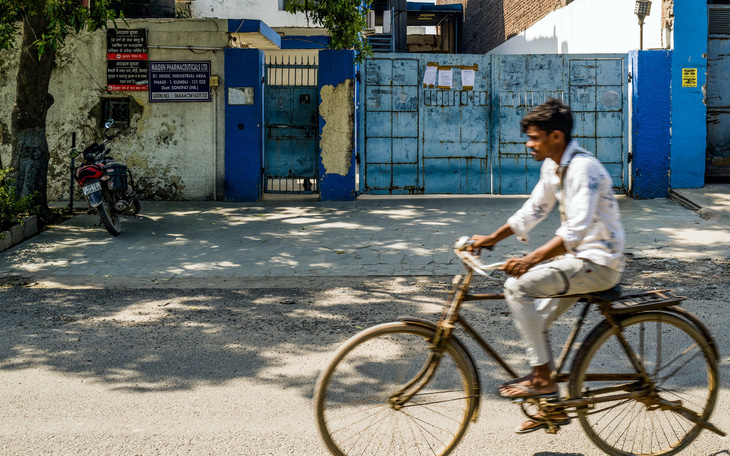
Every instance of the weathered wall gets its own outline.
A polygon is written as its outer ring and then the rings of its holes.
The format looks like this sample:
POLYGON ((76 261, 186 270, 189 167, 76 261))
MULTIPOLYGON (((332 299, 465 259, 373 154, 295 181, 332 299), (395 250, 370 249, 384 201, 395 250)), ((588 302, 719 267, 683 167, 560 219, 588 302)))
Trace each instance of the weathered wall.
MULTIPOLYGON (((51 81, 50 91, 56 100, 48 114, 47 134, 51 156, 49 175, 49 200, 67 199, 72 132, 77 132, 77 148, 103 138, 101 97, 132 97, 131 125, 111 144, 114 158, 130 167, 135 175, 142 199, 186 200, 207 199, 222 195, 223 175, 224 111, 223 94, 213 88, 212 102, 196 102, 148 103, 148 92, 106 92, 106 33, 101 31, 91 34, 83 34, 69 42, 59 53, 56 69, 51 81)), ((211 61, 211 75, 223 76, 223 49, 228 43, 227 22, 214 20, 128 20, 129 28, 148 28, 149 61, 211 61), (199 49, 171 49, 170 46, 194 46, 199 49)), ((17 53, 7 51, 0 54, 0 152, 3 164, 9 164, 11 149, 9 135, 10 118, 15 92, 17 53)))
POLYGON ((354 200, 356 196, 356 179, 357 169, 356 164, 357 144, 355 128, 355 94, 356 86, 354 60, 354 51, 322 50, 319 54, 320 68, 328 69, 319 73, 320 153, 320 199, 324 201, 329 200, 354 200))
MULTIPOLYGON (((495 48, 489 53, 513 54, 545 53, 549 54, 604 53, 623 53, 640 47, 640 30, 637 17, 634 13, 635 0, 575 0, 567 6, 549 14, 521 33, 495 48)), ((659 4, 655 4, 651 14, 645 18, 643 30, 643 49, 652 49, 663 48, 662 11, 659 4)))

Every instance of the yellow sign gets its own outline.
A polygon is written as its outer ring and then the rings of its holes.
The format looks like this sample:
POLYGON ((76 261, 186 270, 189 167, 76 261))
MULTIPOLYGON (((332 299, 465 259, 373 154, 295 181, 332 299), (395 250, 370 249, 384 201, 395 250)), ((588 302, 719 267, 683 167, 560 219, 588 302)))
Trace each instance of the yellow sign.
POLYGON ((682 68, 682 87, 697 87, 697 68, 682 68))

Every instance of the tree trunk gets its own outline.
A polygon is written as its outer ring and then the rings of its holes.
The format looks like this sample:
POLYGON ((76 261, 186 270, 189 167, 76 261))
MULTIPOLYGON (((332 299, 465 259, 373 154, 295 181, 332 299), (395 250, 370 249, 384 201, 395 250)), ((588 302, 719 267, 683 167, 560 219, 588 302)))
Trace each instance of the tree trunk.
POLYGON ((23 19, 23 37, 17 79, 16 98, 12 113, 11 127, 13 140, 11 166, 14 170, 17 191, 20 196, 33 195, 35 203, 39 205, 42 211, 47 211, 47 177, 50 157, 46 137, 46 115, 54 100, 49 93, 50 78, 55 65, 56 51, 48 45, 39 60, 38 51, 33 42, 41 37, 42 33, 48 30, 49 22, 44 13, 45 2, 36 2, 38 6, 27 13, 23 19))

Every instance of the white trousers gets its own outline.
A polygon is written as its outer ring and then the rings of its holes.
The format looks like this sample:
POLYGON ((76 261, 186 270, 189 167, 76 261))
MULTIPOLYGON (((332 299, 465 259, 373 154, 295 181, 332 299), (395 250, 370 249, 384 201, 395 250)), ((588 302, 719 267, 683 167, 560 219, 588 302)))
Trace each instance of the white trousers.
POLYGON ((536 266, 518 278, 509 278, 504 284, 506 301, 512 312, 517 327, 527 345, 527 353, 530 366, 544 365, 553 359, 546 337, 546 331, 553 321, 566 311, 576 302, 576 298, 544 298, 551 296, 597 292, 612 288, 620 281, 621 273, 604 266, 597 265, 588 260, 572 257, 562 259, 536 266))

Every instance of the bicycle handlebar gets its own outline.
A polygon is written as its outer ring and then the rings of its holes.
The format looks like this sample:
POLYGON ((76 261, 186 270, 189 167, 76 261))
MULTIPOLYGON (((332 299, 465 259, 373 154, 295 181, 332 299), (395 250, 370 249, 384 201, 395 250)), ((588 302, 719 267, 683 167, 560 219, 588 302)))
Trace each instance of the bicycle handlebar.
POLYGON ((454 246, 455 253, 460 258, 462 262, 477 273, 481 275, 494 280, 499 280, 490 276, 487 271, 492 271, 497 270, 506 263, 502 262, 487 264, 483 263, 480 258, 469 250, 467 250, 469 246, 473 245, 473 243, 468 236, 463 236, 457 240, 454 246))

